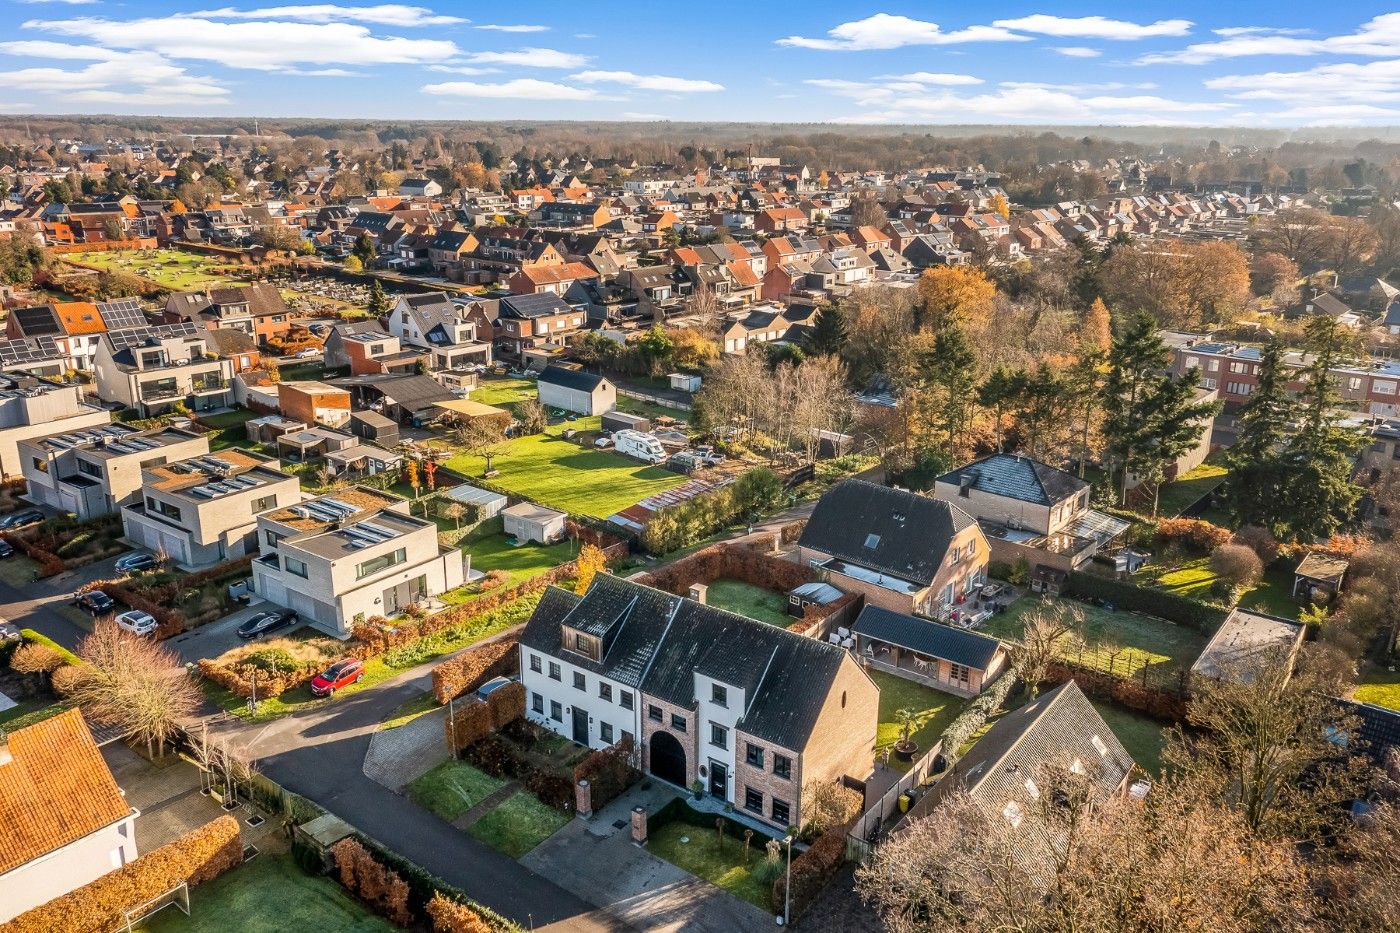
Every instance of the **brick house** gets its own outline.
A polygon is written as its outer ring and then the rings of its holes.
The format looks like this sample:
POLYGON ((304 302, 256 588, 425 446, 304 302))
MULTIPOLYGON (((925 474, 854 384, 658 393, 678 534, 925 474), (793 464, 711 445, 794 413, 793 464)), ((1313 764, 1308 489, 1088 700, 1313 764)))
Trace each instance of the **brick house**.
POLYGON ((863 781, 872 770, 880 691, 849 653, 839 647, 615 577, 600 574, 583 597, 555 588, 547 591, 520 638, 522 680, 527 692, 527 718, 590 748, 603 748, 629 737, 637 743, 644 772, 681 788, 700 781, 706 792, 781 830, 802 823, 803 789, 848 777, 863 781))
POLYGON ((859 480, 845 480, 828 490, 819 501, 799 539, 798 560, 829 575, 828 582, 845 592, 864 594, 867 604, 880 606, 894 612, 945 615, 985 582, 990 548, 975 518, 948 502, 859 480))
POLYGON ((541 293, 529 295, 514 295, 500 299, 498 316, 495 322, 495 337, 501 347, 515 354, 544 342, 563 342, 567 335, 585 326, 587 314, 585 310, 572 307, 555 294, 541 293))

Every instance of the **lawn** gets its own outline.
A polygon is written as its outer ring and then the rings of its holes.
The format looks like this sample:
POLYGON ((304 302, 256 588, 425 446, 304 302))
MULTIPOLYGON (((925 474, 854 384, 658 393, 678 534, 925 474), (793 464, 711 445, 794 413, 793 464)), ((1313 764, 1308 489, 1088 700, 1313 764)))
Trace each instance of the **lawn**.
POLYGON ((569 816, 545 805, 528 792, 518 791, 479 819, 468 831, 474 837, 513 858, 522 857, 569 822, 569 816))
MULTIPOLYGON (((1185 597, 1204 602, 1219 602, 1221 597, 1213 590, 1218 577, 1211 568, 1209 556, 1199 556, 1178 561, 1170 565, 1149 563, 1133 577, 1133 582, 1139 585, 1153 587, 1185 597)), ((1254 586, 1243 594, 1239 601, 1239 606, 1293 619, 1297 618, 1300 607, 1290 594, 1294 576, 1286 570, 1268 569, 1254 586)))
POLYGON ((445 821, 453 821, 504 786, 507 781, 489 775, 461 761, 449 759, 409 784, 408 791, 413 800, 445 821))
POLYGON ((300 869, 290 856, 265 854, 210 882, 191 890, 191 914, 188 918, 173 907, 167 907, 137 929, 147 933, 223 933, 233 928, 246 933, 278 933, 288 930, 332 930, 341 933, 377 933, 396 929, 391 924, 367 912, 335 883, 326 877, 312 877, 300 869))
POLYGON ((1177 516, 1219 486, 1228 478, 1229 471, 1224 465, 1206 461, 1174 481, 1163 485, 1160 491, 1158 506, 1158 514, 1165 517, 1177 516))
POLYGON ((202 423, 214 429, 210 436, 210 449, 215 452, 232 447, 249 447, 253 446, 249 440, 245 426, 246 422, 258 417, 256 413, 242 409, 211 415, 206 415, 199 417, 202 423))
POLYGON ((1109 702, 1093 700, 1092 704, 1139 766, 1155 779, 1160 774, 1162 766, 1161 754, 1165 744, 1164 727, 1159 722, 1109 702))
POLYGON ((1259 582, 1241 598, 1238 605, 1242 608, 1255 610, 1289 619, 1297 620, 1301 607, 1300 602, 1292 597, 1291 591, 1294 581, 1294 574, 1286 568, 1271 568, 1266 570, 1259 582))
POLYGON ((322 362, 317 360, 289 363, 279 367, 280 380, 285 382, 302 381, 318 381, 325 375, 325 368, 322 362))
MULTIPOLYGON (((1065 604, 1084 612, 1083 633, 1086 651, 1074 657, 1081 663, 1126 677, 1148 665, 1159 666, 1161 670, 1189 668, 1206 644, 1206 637, 1193 629, 1156 618, 1126 611, 1112 611, 1079 602, 1065 604)), ((1026 596, 1014 601, 1005 613, 993 616, 983 624, 981 631, 1002 638, 1014 640, 1021 636, 1025 616, 1045 603, 1041 596, 1026 596)))
POLYGON ((380 723, 379 727, 381 731, 400 727, 427 713, 440 708, 434 697, 429 693, 423 693, 414 698, 404 702, 387 718, 380 723))
POLYGON ((508 378, 484 378, 471 394, 471 399, 479 403, 499 407, 512 407, 517 403, 538 397, 536 383, 531 379, 508 378))
POLYGON ((795 620, 786 614, 787 600, 785 595, 737 580, 729 579, 719 579, 708 585, 707 604, 773 625, 785 628, 795 620))
MULTIPOLYGON (((686 482, 686 477, 659 467, 646 465, 610 451, 586 448, 557 436, 564 426, 554 426, 543 434, 513 439, 499 445, 491 466, 501 474, 491 479, 495 485, 512 493, 569 513, 605 518, 645 498, 686 482)), ((478 455, 462 453, 445 462, 448 468, 464 476, 479 476, 485 460, 478 455)), ((573 427, 583 430, 587 427, 574 422, 573 427)))
POLYGON ((771 911, 771 884, 760 881, 752 870, 763 861, 765 850, 757 834, 751 844, 747 867, 743 863, 743 842, 741 838, 726 835, 722 841, 715 830, 694 826, 676 819, 649 833, 647 848, 654 854, 767 912, 771 911))
POLYGON ((567 539, 551 545, 532 543, 514 546, 503 533, 497 532, 474 537, 475 532, 460 541, 462 548, 471 554, 471 567, 484 573, 499 569, 509 574, 504 586, 513 586, 571 560, 575 557, 575 543, 567 539))
MULTIPOLYGON (((900 709, 911 708, 916 711, 916 728, 911 738, 920 746, 915 758, 930 748, 951 722, 958 716, 969 701, 882 671, 870 671, 871 675, 880 690, 879 717, 876 750, 877 757, 900 740, 900 727, 895 713, 900 709)), ((908 767, 891 754, 890 765, 899 768, 908 767)))
POLYGON ((1368 703, 1394 710, 1400 710, 1400 672, 1386 670, 1382 668, 1373 668, 1362 676, 1362 681, 1353 694, 1353 698, 1358 702, 1368 703))
POLYGON ((39 564, 30 558, 17 552, 10 557, 0 561, 0 579, 11 586, 18 588, 24 588, 34 584, 39 564))
POLYGON ((69 709, 70 705, 63 702, 51 702, 45 699, 19 701, 16 706, 0 712, 0 728, 13 731, 39 723, 69 709))
POLYGON ((105 270, 118 270, 142 276, 164 287, 176 290, 196 290, 205 288, 248 284, 245 280, 215 274, 210 269, 223 264, 198 255, 171 249, 158 249, 143 251, 132 250, 80 253, 70 257, 77 263, 105 270))

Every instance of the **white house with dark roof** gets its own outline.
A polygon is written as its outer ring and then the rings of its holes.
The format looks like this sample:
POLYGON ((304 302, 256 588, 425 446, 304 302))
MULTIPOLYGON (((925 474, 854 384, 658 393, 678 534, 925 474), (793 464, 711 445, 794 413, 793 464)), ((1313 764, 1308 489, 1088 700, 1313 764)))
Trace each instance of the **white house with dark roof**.
POLYGON ((637 744, 642 769, 655 778, 682 788, 698 780, 706 792, 780 831, 803 822, 803 789, 849 777, 863 781, 872 770, 878 720, 879 689, 845 649, 678 596, 602 573, 582 597, 554 587, 547 591, 520 637, 520 666, 529 719, 588 748, 604 748, 629 737, 637 744))
POLYGON ((490 334, 484 342, 477 333, 477 325, 466 318, 465 311, 442 292, 400 296, 388 314, 389 332, 400 339, 402 345, 432 351, 432 370, 450 370, 478 364, 489 364, 491 360, 490 334))
POLYGON ((566 367, 549 365, 539 374, 537 382, 539 400, 542 405, 584 415, 599 415, 612 411, 616 406, 617 395, 615 386, 606 377, 566 367))

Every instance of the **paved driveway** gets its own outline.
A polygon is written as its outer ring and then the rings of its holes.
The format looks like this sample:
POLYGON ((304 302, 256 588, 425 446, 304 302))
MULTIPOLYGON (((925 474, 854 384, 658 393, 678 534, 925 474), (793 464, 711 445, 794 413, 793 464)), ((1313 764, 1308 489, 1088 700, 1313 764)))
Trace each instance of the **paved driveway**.
MULTIPOLYGON (((177 652, 183 662, 196 662, 202 658, 214 658, 245 642, 237 636, 236 631, 239 625, 258 612, 271 607, 263 600, 258 605, 246 607, 222 618, 169 639, 165 642, 166 646, 177 652)), ((288 630, 281 630, 274 635, 286 634, 288 630)))

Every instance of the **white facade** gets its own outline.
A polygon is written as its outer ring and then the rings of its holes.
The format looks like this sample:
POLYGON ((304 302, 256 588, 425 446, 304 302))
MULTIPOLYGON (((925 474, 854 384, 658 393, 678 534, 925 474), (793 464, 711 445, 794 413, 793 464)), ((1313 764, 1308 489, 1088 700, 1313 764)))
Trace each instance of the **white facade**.
POLYGON ((135 860, 138 856, 135 832, 136 811, 132 811, 126 818, 101 829, 0 875, 0 924, 24 912, 77 889, 135 860))
POLYGON ((621 740, 626 732, 635 740, 642 734, 641 717, 644 713, 639 691, 570 663, 566 651, 552 657, 522 646, 520 666, 522 683, 526 690, 526 718, 593 749, 605 748, 621 740), (575 676, 583 676, 583 690, 575 686, 575 676), (632 709, 626 708, 624 695, 630 698, 632 709), (552 665, 558 666, 558 679, 554 678, 552 665), (603 686, 608 687, 609 699, 603 696, 603 686), (587 731, 576 733, 575 724, 587 731))

